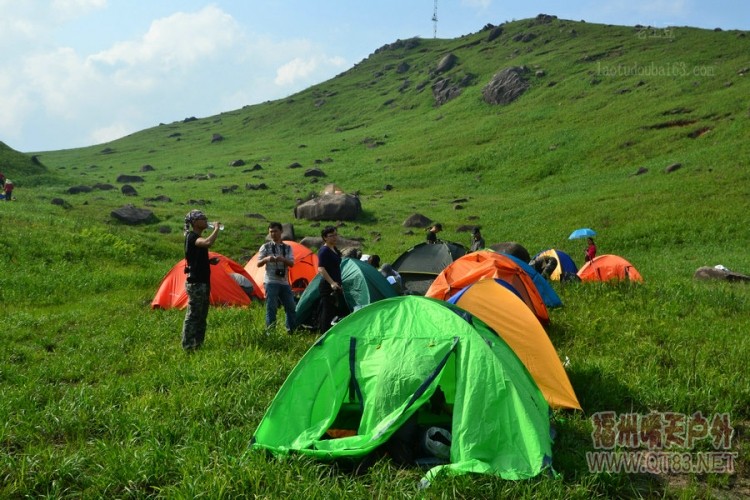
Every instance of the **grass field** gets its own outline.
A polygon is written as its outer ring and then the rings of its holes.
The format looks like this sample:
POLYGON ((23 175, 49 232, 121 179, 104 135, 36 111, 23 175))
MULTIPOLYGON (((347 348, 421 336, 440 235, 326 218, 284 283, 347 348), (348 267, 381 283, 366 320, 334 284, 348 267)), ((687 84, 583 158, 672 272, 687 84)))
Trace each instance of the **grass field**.
MULTIPOLYGON (((0 204, 2 341, 0 357, 0 497, 237 497, 384 498, 613 497, 742 498, 748 496, 750 385, 746 365, 750 355, 750 288, 744 283, 698 282, 691 277, 699 266, 719 264, 750 275, 748 211, 750 207, 748 75, 750 40, 745 33, 676 28, 668 36, 644 38, 639 29, 559 20, 524 20, 505 24, 502 36, 490 42, 485 30, 453 40, 422 40, 383 47, 342 75, 286 99, 193 120, 162 124, 110 143, 80 149, 22 154, 0 145, 0 169, 16 184, 16 202, 0 204), (461 225, 480 225, 487 242, 518 241, 533 254, 550 247, 562 248, 581 265, 583 242, 566 238, 577 227, 595 227, 599 252, 623 255, 645 278, 643 285, 554 284, 565 306, 551 311, 548 333, 562 359, 569 359, 568 373, 584 411, 555 413, 554 476, 513 483, 488 476, 442 477, 424 492, 416 488, 423 471, 396 468, 385 460, 356 478, 326 464, 300 458, 277 460, 249 450, 248 443, 276 391, 316 337, 264 334, 263 307, 211 309, 205 349, 187 357, 178 344, 184 311, 154 311, 148 307, 163 275, 182 257, 182 217, 196 206, 227 225, 213 249, 244 265, 262 243, 270 220, 293 223, 298 238, 318 235, 321 223, 292 218, 296 200, 316 193, 329 181, 361 196, 363 215, 340 226, 338 232, 389 262, 425 237, 401 224, 410 214, 421 213, 445 226, 442 238, 469 244, 461 225), (585 454, 594 451, 595 416, 603 411, 644 416, 652 412, 729 417, 735 473, 593 473, 585 454), (524 65, 530 88, 509 106, 490 106, 481 100, 482 87, 501 68, 524 65), (153 210, 155 223, 127 227, 109 213, 127 203, 153 210), (439 78, 469 82, 455 99, 437 107, 430 89, 439 78), (115 178, 122 174, 143 176, 136 197, 124 197, 115 178), (460 62, 446 74, 433 73, 438 61, 451 51, 460 62), (112 184, 116 189, 69 194, 70 187, 112 184), (315 166, 327 173, 318 183, 302 174, 315 166), (268 190, 249 190, 246 184, 268 184, 268 190), (536 35, 529 43, 515 40, 528 32, 536 35), (682 167, 667 174, 664 168, 677 162, 682 167), (240 158, 246 167, 228 166, 240 158), (172 201, 146 201, 161 195, 172 201), (395 70, 406 61, 406 74, 395 70), (215 132, 225 139, 212 144, 215 132)), ((707 437, 680 451, 695 455, 716 451, 707 437)))

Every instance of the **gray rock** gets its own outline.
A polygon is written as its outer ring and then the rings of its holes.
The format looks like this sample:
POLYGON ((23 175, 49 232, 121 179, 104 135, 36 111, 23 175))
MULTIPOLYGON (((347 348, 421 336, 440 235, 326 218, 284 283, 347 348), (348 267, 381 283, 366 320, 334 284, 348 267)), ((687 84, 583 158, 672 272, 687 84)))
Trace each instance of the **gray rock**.
POLYGON ((454 67, 458 59, 453 53, 449 53, 441 59, 435 71, 437 73, 443 73, 448 71, 454 67))
POLYGON ((529 83, 525 80, 524 75, 528 70, 524 67, 511 67, 506 68, 495 74, 489 83, 483 88, 482 92, 484 101, 490 104, 501 104, 505 105, 509 104, 525 92, 529 87, 529 83))
POLYGON ((92 188, 88 186, 82 185, 78 186, 75 186, 68 188, 67 192, 68 194, 72 194, 87 193, 92 191, 92 188))
POLYGON ((750 282, 750 276, 726 270, 713 267, 704 266, 697 269, 694 274, 694 279, 701 280, 723 280, 731 282, 750 282))
POLYGON ((136 183, 145 182, 144 178, 139 176, 122 174, 117 177, 117 178, 116 182, 121 183, 136 183))
POLYGON ((358 197, 350 194, 326 194, 301 204, 294 208, 294 212, 295 218, 299 219, 316 220, 326 220, 330 221, 341 220, 355 220, 360 214, 362 210, 361 203, 358 197))
POLYGON ((120 221, 126 224, 132 225, 150 223, 155 221, 154 213, 151 210, 138 208, 130 204, 129 204, 111 212, 111 216, 120 221))
POLYGON ((416 213, 409 216, 403 223, 403 227, 412 228, 422 228, 429 227, 433 221, 420 213, 416 213))
POLYGON ((507 254, 512 255, 523 261, 527 263, 531 260, 528 250, 519 243, 515 242, 502 242, 491 245, 490 248, 498 252, 507 254))

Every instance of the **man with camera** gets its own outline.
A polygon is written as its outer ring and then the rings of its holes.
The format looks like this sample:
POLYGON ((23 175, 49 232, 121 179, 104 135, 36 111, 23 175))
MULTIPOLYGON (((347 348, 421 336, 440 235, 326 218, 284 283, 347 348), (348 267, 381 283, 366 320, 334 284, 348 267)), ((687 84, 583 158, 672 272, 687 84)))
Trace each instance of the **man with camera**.
POLYGON ((295 302, 288 276, 288 269, 294 266, 294 257, 292 247, 282 242, 282 225, 278 222, 271 222, 268 229, 271 240, 261 246, 259 252, 258 267, 266 266, 264 281, 264 286, 266 294, 266 315, 265 319, 267 330, 275 324, 279 300, 285 309, 286 317, 285 325, 287 333, 291 333, 296 325, 295 302))

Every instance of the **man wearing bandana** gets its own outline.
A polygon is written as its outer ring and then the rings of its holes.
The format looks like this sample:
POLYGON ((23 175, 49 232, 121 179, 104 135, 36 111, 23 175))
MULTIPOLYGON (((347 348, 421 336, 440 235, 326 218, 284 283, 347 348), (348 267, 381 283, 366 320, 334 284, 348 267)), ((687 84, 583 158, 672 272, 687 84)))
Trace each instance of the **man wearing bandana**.
POLYGON ((199 210, 192 210, 185 216, 185 235, 186 283, 185 287, 188 297, 188 305, 182 331, 182 347, 187 351, 192 351, 200 347, 204 342, 210 294, 210 264, 218 264, 218 258, 209 259, 208 250, 214 243, 218 235, 220 225, 218 221, 213 223, 213 232, 205 239, 202 235, 208 225, 206 214, 199 210))

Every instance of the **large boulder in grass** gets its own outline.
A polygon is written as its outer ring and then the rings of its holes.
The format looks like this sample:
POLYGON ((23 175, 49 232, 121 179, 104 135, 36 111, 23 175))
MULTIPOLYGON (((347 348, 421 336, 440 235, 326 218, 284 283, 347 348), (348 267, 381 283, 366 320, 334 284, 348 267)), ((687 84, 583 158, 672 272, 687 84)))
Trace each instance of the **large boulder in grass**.
POLYGON ((423 228, 431 226, 433 221, 425 216, 418 213, 414 213, 405 220, 402 225, 408 228, 423 228))
POLYGON ((482 89, 483 100, 489 104, 500 104, 505 105, 509 104, 516 99, 528 89, 530 85, 524 76, 529 70, 524 67, 510 67, 502 70, 495 74, 488 84, 482 89))
POLYGON ((531 260, 530 254, 527 249, 520 244, 516 242, 500 242, 502 243, 497 243, 490 246, 491 249, 497 252, 503 253, 514 256, 523 261, 527 263, 531 260))
POLYGON ((701 280, 722 280, 732 282, 736 282, 741 281, 746 282, 750 282, 750 276, 735 272, 719 267, 711 267, 705 266, 697 269, 694 275, 694 279, 701 280))
POLYGON ((348 194, 326 194, 303 203, 294 208, 294 217, 298 219, 334 221, 339 220, 355 220, 360 214, 362 210, 360 199, 356 196, 348 194))
POLYGON ((153 212, 147 209, 138 208, 131 204, 129 204, 111 212, 111 216, 120 221, 126 224, 133 225, 155 222, 156 218, 153 212))
POLYGON ((435 69, 435 73, 443 73, 448 71, 454 67, 458 60, 457 56, 453 53, 449 53, 442 58, 435 69))

